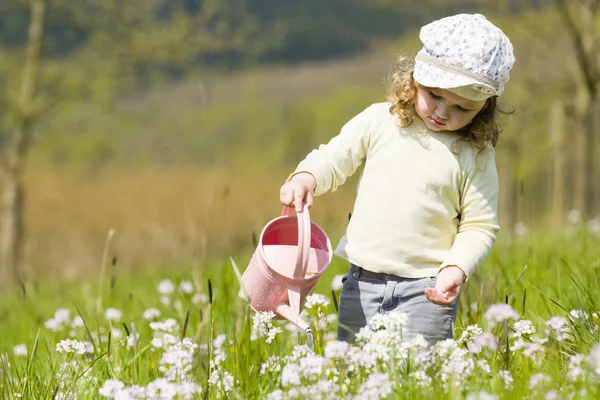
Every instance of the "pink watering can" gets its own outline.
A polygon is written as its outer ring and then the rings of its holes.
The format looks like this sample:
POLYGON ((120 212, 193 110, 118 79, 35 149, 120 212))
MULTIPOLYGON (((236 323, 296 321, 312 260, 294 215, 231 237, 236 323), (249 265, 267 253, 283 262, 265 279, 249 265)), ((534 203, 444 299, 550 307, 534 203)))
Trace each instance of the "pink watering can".
POLYGON ((263 228, 257 248, 247 268, 242 277, 242 281, 251 307, 256 312, 273 311, 278 319, 285 318, 312 336, 309 325, 299 315, 304 306, 304 301, 332 260, 332 250, 330 240, 322 229, 310 219, 308 208, 304 205, 303 211, 295 216, 293 208, 284 207, 281 217, 275 218, 263 228))

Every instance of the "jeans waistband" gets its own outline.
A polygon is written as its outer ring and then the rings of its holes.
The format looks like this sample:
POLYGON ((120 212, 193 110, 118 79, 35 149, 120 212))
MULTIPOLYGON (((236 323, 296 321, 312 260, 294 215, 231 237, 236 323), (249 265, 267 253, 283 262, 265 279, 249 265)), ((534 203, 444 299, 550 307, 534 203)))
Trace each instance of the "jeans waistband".
POLYGON ((351 264, 351 268, 350 270, 353 275, 355 279, 360 279, 360 277, 365 277, 382 280, 386 281, 389 280, 395 280, 402 279, 402 277, 393 274, 379 273, 367 270, 354 264, 351 264))

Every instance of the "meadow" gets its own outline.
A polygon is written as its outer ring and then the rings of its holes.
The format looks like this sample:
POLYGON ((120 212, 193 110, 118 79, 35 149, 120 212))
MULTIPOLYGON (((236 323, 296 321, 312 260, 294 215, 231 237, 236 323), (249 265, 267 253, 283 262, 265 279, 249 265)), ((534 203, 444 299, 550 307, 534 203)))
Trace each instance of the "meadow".
POLYGON ((314 331, 314 350, 308 346, 306 335, 284 321, 272 320, 270 315, 253 313, 242 299, 234 265, 242 272, 248 263, 250 252, 202 266, 181 264, 168 269, 123 270, 111 256, 110 243, 98 263, 103 265, 97 275, 68 283, 58 280, 40 285, 28 284, 0 298, 1 341, 0 346, 0 399, 53 399, 220 399, 354 398, 359 399, 391 398, 546 399, 597 398, 600 393, 600 303, 597 298, 600 261, 596 246, 600 239, 598 221, 581 221, 572 214, 571 223, 558 230, 503 232, 489 258, 464 287, 453 339, 426 348, 422 341, 401 342, 401 329, 407 322, 402 314, 390 314, 372 322, 351 347, 334 339, 337 328, 336 302, 339 297, 341 276, 346 273, 347 264, 336 257, 307 301, 304 313, 314 331))
MULTIPOLYGON (((385 79, 399 51, 415 51, 417 33, 350 59, 266 67, 232 73, 189 72, 183 81, 160 84, 122 95, 110 90, 121 82, 93 82, 88 86, 100 93, 66 101, 40 122, 24 175, 25 195, 24 284, 0 295, 0 399, 353 399, 515 399, 591 399, 600 397, 599 218, 585 221, 575 209, 580 196, 575 192, 578 123, 575 117, 582 102, 581 85, 567 55, 573 52, 556 13, 529 13, 504 19, 517 47, 519 63, 504 99, 518 108, 498 145, 501 233, 489 258, 464 287, 453 339, 428 348, 420 340, 402 343, 402 328, 408 323, 402 314, 387 315, 372 321, 352 346, 337 342, 337 300, 348 265, 336 257, 306 303, 305 315, 314 330, 314 343, 288 323, 251 311, 241 296, 235 266, 243 273, 262 227, 282 209, 277 197, 280 185, 307 152, 337 134, 344 122, 370 104, 385 100, 385 79)), ((338 191, 316 201, 312 217, 337 243, 352 208, 358 172, 338 191)))

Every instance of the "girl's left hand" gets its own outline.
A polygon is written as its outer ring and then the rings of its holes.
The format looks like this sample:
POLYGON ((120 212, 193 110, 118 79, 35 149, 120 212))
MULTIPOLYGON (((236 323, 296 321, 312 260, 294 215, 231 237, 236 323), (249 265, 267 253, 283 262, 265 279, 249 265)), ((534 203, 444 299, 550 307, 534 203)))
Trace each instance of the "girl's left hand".
POLYGON ((450 305, 454 303, 460 294, 465 278, 465 273, 458 267, 452 265, 441 270, 438 275, 435 288, 429 288, 425 290, 426 297, 432 302, 439 305, 450 305))

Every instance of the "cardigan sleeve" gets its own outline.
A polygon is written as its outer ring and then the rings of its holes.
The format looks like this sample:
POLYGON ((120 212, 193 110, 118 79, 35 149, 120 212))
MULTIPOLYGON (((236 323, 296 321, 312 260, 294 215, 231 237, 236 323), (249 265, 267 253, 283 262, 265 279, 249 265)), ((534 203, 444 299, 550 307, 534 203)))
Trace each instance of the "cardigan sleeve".
POLYGON ((364 163, 369 145, 371 129, 371 122, 373 118, 373 106, 370 106, 347 122, 342 128, 339 134, 330 140, 327 144, 323 144, 308 154, 306 158, 299 163, 294 173, 288 177, 287 182, 295 175, 302 172, 308 172, 314 176, 317 183, 315 191, 315 196, 321 195, 329 191, 334 191, 340 186, 364 163))
POLYGON ((492 149, 487 155, 487 161, 484 168, 476 164, 466 173, 465 181, 461 195, 460 210, 461 217, 457 232, 452 246, 440 269, 452 265, 457 266, 465 272, 467 279, 487 257, 496 239, 496 235, 500 228, 497 215, 499 188, 497 169, 494 158, 494 153, 492 149))

